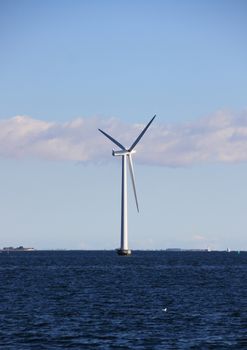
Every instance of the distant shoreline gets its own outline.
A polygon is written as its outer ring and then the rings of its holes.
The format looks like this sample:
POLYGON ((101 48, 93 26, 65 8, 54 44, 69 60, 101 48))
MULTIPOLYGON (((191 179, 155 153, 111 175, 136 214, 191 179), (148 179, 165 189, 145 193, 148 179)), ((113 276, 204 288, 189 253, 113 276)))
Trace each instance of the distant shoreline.
MULTIPOLYGON (((47 252, 45 251, 54 252, 72 252, 70 251, 77 252, 115 252, 115 249, 44 249, 26 248, 22 247, 12 248, 8 248, 4 247, 6 248, 0 249, 0 253, 7 252, 5 253, 12 252, 47 252)), ((227 249, 223 250, 219 250, 197 249, 190 249, 168 248, 166 249, 134 249, 131 251, 136 252, 173 252, 177 253, 182 252, 201 252, 210 253, 219 252, 234 253, 247 252, 247 250, 231 250, 227 249)))
POLYGON ((35 249, 30 247, 26 247, 20 246, 15 248, 11 246, 12 247, 4 247, 4 248, 0 250, 2 252, 10 252, 10 251, 12 252, 15 251, 13 252, 18 251, 35 251, 35 249))

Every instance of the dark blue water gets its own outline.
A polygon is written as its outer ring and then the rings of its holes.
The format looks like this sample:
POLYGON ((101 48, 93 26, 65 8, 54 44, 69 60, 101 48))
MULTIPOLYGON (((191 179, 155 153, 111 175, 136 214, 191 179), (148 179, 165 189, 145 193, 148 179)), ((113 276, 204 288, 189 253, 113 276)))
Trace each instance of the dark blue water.
POLYGON ((130 257, 119 257, 113 252, 77 252, 14 252, 9 254, 5 252, 0 254, 0 350, 31 349, 147 349, 247 349, 247 253, 201 252, 136 252, 130 257))

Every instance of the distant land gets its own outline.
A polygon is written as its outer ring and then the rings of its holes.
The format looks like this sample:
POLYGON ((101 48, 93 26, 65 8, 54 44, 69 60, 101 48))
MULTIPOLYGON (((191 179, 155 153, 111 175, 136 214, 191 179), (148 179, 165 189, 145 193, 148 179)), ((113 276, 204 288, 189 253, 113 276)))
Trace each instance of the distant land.
MULTIPOLYGON (((94 249, 64 249, 60 248, 54 249, 36 249, 32 247, 27 247, 21 246, 15 247, 9 246, 11 247, 4 247, 0 249, 0 253, 5 252, 20 252, 41 251, 113 251, 116 249, 94 249)), ((206 248, 208 249, 203 249, 197 248, 199 249, 189 248, 188 249, 182 248, 168 248, 164 249, 135 249, 132 251, 147 251, 145 252, 152 251, 175 252, 237 252, 239 253, 240 251, 244 252, 245 250, 231 250, 228 248, 224 250, 217 250, 206 248)))
POLYGON ((5 251, 9 252, 10 251, 32 251, 36 250, 33 248, 20 246, 15 248, 13 247, 5 247, 0 251, 5 251))

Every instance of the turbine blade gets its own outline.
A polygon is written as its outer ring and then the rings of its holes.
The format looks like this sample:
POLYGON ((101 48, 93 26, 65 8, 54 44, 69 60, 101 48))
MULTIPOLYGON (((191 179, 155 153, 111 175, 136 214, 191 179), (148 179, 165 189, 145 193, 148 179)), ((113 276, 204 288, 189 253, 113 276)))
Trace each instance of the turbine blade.
POLYGON ((114 143, 118 146, 123 150, 125 151, 126 150, 125 147, 112 137, 102 130, 101 129, 97 129, 108 138, 114 143))
POLYGON ((139 136, 137 138, 130 148, 129 151, 132 151, 137 144, 143 136, 149 127, 151 123, 152 123, 156 116, 155 114, 154 116, 143 130, 139 136))
POLYGON ((128 158, 129 168, 132 182, 134 194, 136 203, 137 210, 139 213, 139 209, 137 196, 135 184, 135 179, 133 166, 132 157, 130 153, 127 158, 128 158))

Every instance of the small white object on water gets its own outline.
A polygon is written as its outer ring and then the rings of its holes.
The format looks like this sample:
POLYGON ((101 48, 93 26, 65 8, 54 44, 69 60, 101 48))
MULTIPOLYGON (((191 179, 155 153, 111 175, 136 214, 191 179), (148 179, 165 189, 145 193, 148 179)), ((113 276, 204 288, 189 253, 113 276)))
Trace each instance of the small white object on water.
POLYGON ((167 308, 165 308, 163 309, 161 310, 165 312, 167 311, 167 308))

